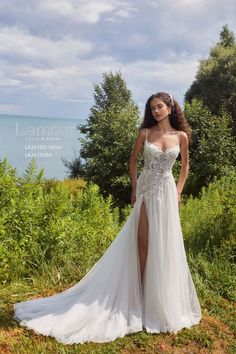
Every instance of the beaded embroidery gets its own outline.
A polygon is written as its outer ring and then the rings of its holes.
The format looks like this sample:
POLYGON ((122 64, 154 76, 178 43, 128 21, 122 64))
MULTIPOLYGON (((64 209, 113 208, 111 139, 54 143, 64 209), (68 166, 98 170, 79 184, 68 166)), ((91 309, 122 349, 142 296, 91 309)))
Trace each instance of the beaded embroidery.
POLYGON ((137 180, 137 187, 136 194, 137 198, 138 198, 144 195, 147 199, 154 193, 156 193, 157 199, 161 200, 163 190, 165 186, 171 179, 175 180, 172 173, 172 168, 175 161, 180 151, 179 145, 172 146, 164 151, 162 151, 160 147, 147 141, 147 138, 144 144, 144 148, 143 152, 144 156, 144 167, 137 180))

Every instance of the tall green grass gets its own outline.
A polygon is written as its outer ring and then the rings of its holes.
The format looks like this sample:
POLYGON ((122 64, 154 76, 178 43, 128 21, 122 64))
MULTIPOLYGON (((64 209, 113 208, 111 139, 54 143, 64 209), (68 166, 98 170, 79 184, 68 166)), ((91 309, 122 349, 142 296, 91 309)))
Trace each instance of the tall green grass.
POLYGON ((18 328, 18 324, 13 320, 11 304, 37 296, 47 296, 60 291, 79 281, 102 255, 116 236, 131 211, 131 206, 121 210, 114 208, 111 195, 105 200, 101 195, 97 185, 87 183, 81 179, 60 181, 45 179, 42 172, 37 172, 34 161, 29 167, 23 177, 17 177, 15 169, 8 164, 6 159, 0 162, 0 329, 0 351, 30 353, 99 353, 139 352, 163 352, 160 346, 166 345, 166 352, 180 353, 182 349, 188 348, 190 353, 211 352, 233 353, 235 349, 233 334, 236 330, 235 311, 236 267, 235 263, 236 245, 236 171, 230 171, 222 178, 211 183, 207 188, 203 188, 199 198, 190 197, 182 202, 180 209, 180 216, 187 258, 199 298, 203 312, 203 319, 199 326, 184 330, 177 334, 152 336, 142 332, 105 344, 89 344, 66 347, 51 338, 43 338, 18 328), (9 339, 11 331, 15 334, 9 339), (123 215, 122 222, 119 215, 123 215))
POLYGON ((208 188, 203 188, 199 199, 190 197, 182 206, 180 210, 180 214, 187 256, 199 290, 203 298, 207 291, 211 292, 211 296, 218 295, 231 301, 236 301, 236 266, 235 262, 236 258, 236 171, 229 171, 227 175, 218 180, 209 184, 208 188))
POLYGON ((0 208, 1 212, 0 221, 0 282, 7 282, 50 274, 54 281, 69 281, 76 275, 77 279, 84 275, 101 256, 117 234, 120 226, 119 221, 119 213, 117 208, 113 208, 111 196, 104 200, 100 194, 98 185, 87 185, 82 181, 48 181, 44 179, 43 175, 35 173, 35 166, 30 167, 23 179, 18 177, 6 160, 0 163, 0 208))

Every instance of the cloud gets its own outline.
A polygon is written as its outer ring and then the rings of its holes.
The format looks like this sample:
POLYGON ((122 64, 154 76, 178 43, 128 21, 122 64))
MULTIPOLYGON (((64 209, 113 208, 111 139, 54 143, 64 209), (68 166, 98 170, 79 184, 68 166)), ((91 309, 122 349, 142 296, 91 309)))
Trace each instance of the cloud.
MULTIPOLYGON (((20 2, 17 0, 11 0, 11 3, 7 0, 1 0, 0 7, 0 14, 4 20, 3 23, 7 20, 14 21, 20 24, 26 25, 28 28, 35 29, 35 22, 42 29, 40 23, 43 23, 46 28, 50 28, 51 31, 54 26, 58 27, 58 24, 69 24, 69 26, 76 24, 87 24, 92 25, 101 21, 105 15, 112 19, 127 18, 136 8, 130 3, 132 2, 115 0, 89 0, 91 1, 83 0, 32 0, 29 2, 20 2)), ((63 31, 65 29, 63 25, 62 27, 63 31)))
POLYGON ((123 67, 123 72, 129 87, 134 94, 135 97, 141 106, 142 106, 149 96, 154 93, 160 91, 165 91, 170 92, 182 105, 183 101, 183 94, 187 89, 193 80, 198 65, 198 61, 196 57, 184 57, 184 56, 177 61, 178 62, 157 60, 155 61, 139 61, 123 67))
POLYGON ((218 40, 219 32, 226 22, 232 30, 236 30, 234 15, 236 10, 235 0, 228 0, 226 4, 218 0, 178 0, 174 3, 170 0, 132 1, 112 0, 91 1, 79 0, 34 0, 22 2, 2 0, 0 4, 1 25, 0 30, 0 85, 2 105, 0 109, 14 112, 18 109, 34 114, 54 115, 58 113, 70 115, 83 107, 85 116, 91 104, 93 93, 93 84, 101 82, 103 72, 121 70, 122 74, 133 94, 134 100, 142 106, 149 95, 158 90, 168 90, 181 102, 185 92, 193 80, 197 69, 199 59, 208 55, 210 47, 218 40))
POLYGON ((0 86, 3 87, 16 87, 20 85, 21 83, 20 81, 15 79, 11 79, 7 77, 5 77, 3 73, 0 73, 0 86))
POLYGON ((80 84, 83 85, 84 77, 83 67, 80 65, 84 54, 86 54, 92 49, 92 43, 66 36, 58 40, 54 40, 33 35, 22 29, 15 26, 0 28, 0 54, 1 58, 0 63, 0 86, 9 87, 14 87, 24 91, 24 89, 42 91, 50 96, 54 95, 56 92, 61 91, 73 90, 74 86, 71 82, 71 77, 74 76, 74 81, 80 79, 80 84))
POLYGON ((92 43, 73 38, 67 35, 58 40, 53 40, 39 36, 35 36, 20 28, 15 26, 13 27, 6 27, 0 28, 0 53, 1 57, 6 56, 10 62, 12 58, 26 61, 26 62, 33 61, 39 63, 55 64, 55 62, 58 64, 67 62, 68 64, 72 61, 74 61, 76 57, 82 57, 92 49, 92 43))
POLYGON ((105 13, 110 12, 116 8, 116 1, 108 1, 102 0, 98 2, 94 1, 89 1, 61 0, 55 0, 47 1, 49 0, 44 0, 39 3, 39 8, 50 12, 57 13, 72 20, 76 22, 85 23, 95 23, 99 21, 101 16, 105 13))
MULTIPOLYGON (((83 43, 83 41, 66 37, 55 41, 45 38, 36 37, 17 27, 3 28, 0 31, 0 51, 1 57, 7 57, 9 61, 3 60, 0 61, 1 77, 1 83, 6 87, 14 87, 20 91, 25 90, 35 91, 35 94, 42 94, 47 95, 49 99, 64 100, 68 102, 81 102, 89 101, 87 96, 92 95, 93 83, 101 81, 101 74, 110 70, 114 71, 121 70, 129 84, 136 97, 141 100, 143 96, 144 89, 148 91, 152 91, 162 87, 174 88, 176 90, 187 86, 193 78, 197 63, 197 59, 190 57, 184 51, 178 58, 175 52, 169 51, 168 56, 168 60, 159 59, 151 60, 140 59, 129 63, 125 63, 112 56, 104 55, 96 56, 89 59, 83 58, 83 54, 89 52, 92 47, 90 43, 83 43)), ((145 36, 139 35, 131 38, 138 43, 145 43, 145 36)))

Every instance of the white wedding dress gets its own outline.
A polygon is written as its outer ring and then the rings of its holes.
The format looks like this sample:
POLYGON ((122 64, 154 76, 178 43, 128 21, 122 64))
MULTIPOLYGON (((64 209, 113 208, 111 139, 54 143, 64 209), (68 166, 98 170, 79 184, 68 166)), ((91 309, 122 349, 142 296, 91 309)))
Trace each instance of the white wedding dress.
POLYGON ((103 255, 84 277, 74 286, 65 291, 52 296, 14 304, 15 318, 21 325, 33 330, 37 333, 55 337, 58 341, 66 344, 90 342, 109 342, 126 335, 144 330, 149 333, 176 332, 185 327, 188 328, 199 323, 202 315, 200 306, 187 262, 180 223, 176 185, 172 172, 172 167, 180 151, 179 145, 173 146, 164 151, 155 144, 150 143, 146 138, 143 151, 144 155, 144 167, 137 180, 136 201, 131 212, 122 228, 103 255), (140 268, 137 237, 140 208, 143 201, 146 207, 148 219, 148 252, 144 274, 143 285, 141 285, 140 268))

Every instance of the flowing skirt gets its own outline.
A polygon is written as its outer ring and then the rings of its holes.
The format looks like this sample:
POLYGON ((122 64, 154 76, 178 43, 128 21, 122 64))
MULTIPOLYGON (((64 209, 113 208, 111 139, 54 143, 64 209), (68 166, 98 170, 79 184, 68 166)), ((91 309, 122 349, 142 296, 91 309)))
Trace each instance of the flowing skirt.
POLYGON ((109 342, 126 335, 144 330, 149 333, 176 332, 183 328, 188 328, 199 323, 202 315, 200 306, 187 262, 180 223, 176 190, 174 179, 170 178, 162 190, 158 189, 147 198, 145 194, 138 197, 123 227, 103 255, 84 277, 74 286, 58 294, 52 296, 14 304, 14 317, 21 325, 34 330, 36 333, 54 337, 60 342, 67 344, 90 342, 109 342), (144 200, 148 218, 148 250, 143 281, 141 285, 141 277, 138 248, 138 227, 141 205, 144 200))

